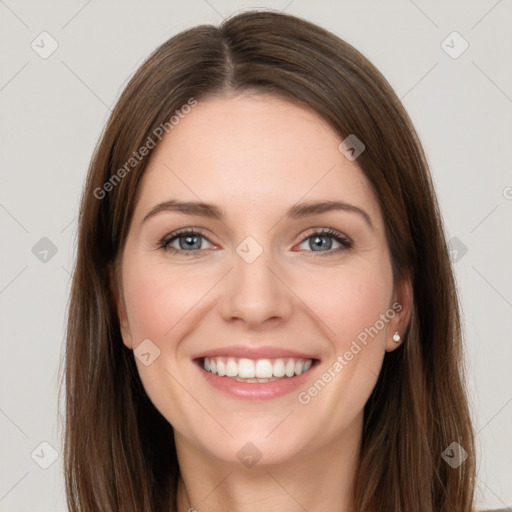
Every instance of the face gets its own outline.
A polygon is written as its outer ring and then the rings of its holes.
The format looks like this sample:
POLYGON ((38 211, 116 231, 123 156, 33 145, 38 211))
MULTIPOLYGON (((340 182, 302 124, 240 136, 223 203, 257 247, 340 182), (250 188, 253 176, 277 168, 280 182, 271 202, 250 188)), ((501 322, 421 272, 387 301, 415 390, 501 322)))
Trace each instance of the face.
POLYGON ((350 161, 338 150, 341 139, 316 113, 274 97, 247 94, 202 101, 173 128, 154 151, 138 189, 138 199, 120 265, 117 302, 124 344, 134 351, 138 371, 149 398, 174 428, 176 443, 223 462, 246 463, 250 456, 260 464, 281 462, 326 451, 361 432, 363 408, 377 380, 385 351, 399 346, 391 338, 406 327, 408 306, 405 290, 394 285, 389 251, 378 201, 356 161, 350 161))

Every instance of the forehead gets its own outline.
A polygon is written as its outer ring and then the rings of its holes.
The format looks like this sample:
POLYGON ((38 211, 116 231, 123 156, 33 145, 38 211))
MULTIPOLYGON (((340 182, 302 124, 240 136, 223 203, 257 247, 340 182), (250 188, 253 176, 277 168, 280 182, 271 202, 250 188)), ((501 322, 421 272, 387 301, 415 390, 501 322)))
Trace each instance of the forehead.
POLYGON ((262 210, 279 212, 302 200, 345 200, 364 207, 374 219, 379 215, 377 201, 366 178, 356 162, 347 160, 338 148, 342 138, 318 114, 306 108, 272 96, 243 94, 238 96, 214 98, 199 102, 188 114, 184 115, 153 151, 151 158, 139 187, 137 211, 142 214, 156 202, 170 199, 197 200, 219 204, 239 215, 252 213, 256 216, 262 210))

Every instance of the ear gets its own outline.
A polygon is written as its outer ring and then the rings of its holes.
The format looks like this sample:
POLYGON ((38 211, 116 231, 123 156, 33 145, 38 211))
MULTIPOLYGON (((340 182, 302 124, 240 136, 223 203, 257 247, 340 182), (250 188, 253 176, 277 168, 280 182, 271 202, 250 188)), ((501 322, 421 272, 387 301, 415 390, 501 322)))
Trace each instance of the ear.
POLYGON ((127 315, 121 278, 119 273, 115 264, 109 266, 109 279, 111 296, 117 311, 123 343, 128 349, 133 349, 133 345, 127 315))
POLYGON ((396 314, 390 319, 386 335, 386 341, 385 350, 388 352, 392 351, 399 347, 403 342, 403 338, 409 325, 413 304, 413 292, 411 280, 408 274, 402 281, 395 286, 391 308, 396 314), (392 338, 397 331, 401 339, 397 342, 392 338))

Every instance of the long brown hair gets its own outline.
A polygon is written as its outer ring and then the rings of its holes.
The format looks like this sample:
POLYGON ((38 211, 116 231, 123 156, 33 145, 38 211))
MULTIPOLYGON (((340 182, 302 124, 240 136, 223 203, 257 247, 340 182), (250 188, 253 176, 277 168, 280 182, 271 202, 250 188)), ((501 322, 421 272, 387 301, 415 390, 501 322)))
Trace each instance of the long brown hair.
POLYGON ((331 33, 305 20, 276 12, 250 11, 229 18, 218 27, 201 25, 178 34, 157 48, 131 79, 115 107, 93 155, 81 203, 77 255, 70 300, 65 359, 65 431, 64 448, 66 491, 70 511, 154 512, 174 509, 179 471, 172 428, 152 404, 142 387, 132 353, 122 342, 111 286, 112 272, 125 243, 140 179, 151 156, 129 160, 150 140, 158 143, 159 126, 171 130, 170 119, 188 103, 228 92, 254 91, 273 94, 317 111, 343 139, 354 133, 367 147, 357 160, 377 195, 385 222, 395 284, 410 276, 413 292, 413 305, 410 323, 399 348, 386 354, 379 379, 365 407, 362 443, 353 493, 354 511, 463 512, 472 510, 475 474, 474 441, 464 382, 459 304, 441 217, 424 152, 409 117, 388 82, 361 53, 331 33), (454 469, 442 458, 442 452, 455 441, 468 453, 468 458, 454 469))

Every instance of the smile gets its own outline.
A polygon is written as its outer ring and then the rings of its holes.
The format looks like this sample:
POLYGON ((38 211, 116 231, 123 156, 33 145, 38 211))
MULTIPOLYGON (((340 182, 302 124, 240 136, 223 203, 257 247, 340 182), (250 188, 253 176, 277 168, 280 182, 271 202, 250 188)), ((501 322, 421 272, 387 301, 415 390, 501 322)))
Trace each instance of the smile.
POLYGON ((313 359, 292 358, 259 359, 255 360, 246 358, 222 357, 205 357, 202 362, 202 366, 205 371, 217 376, 232 379, 238 382, 253 383, 267 383, 282 379, 286 379, 301 375, 309 370, 313 364, 313 359))
POLYGON ((192 361, 211 392, 220 392, 225 396, 239 400, 245 400, 258 403, 291 394, 307 386, 308 382, 314 379, 321 362, 319 358, 311 352, 303 352, 278 346, 265 345, 255 347, 248 344, 241 344, 215 348, 192 354, 192 361))

